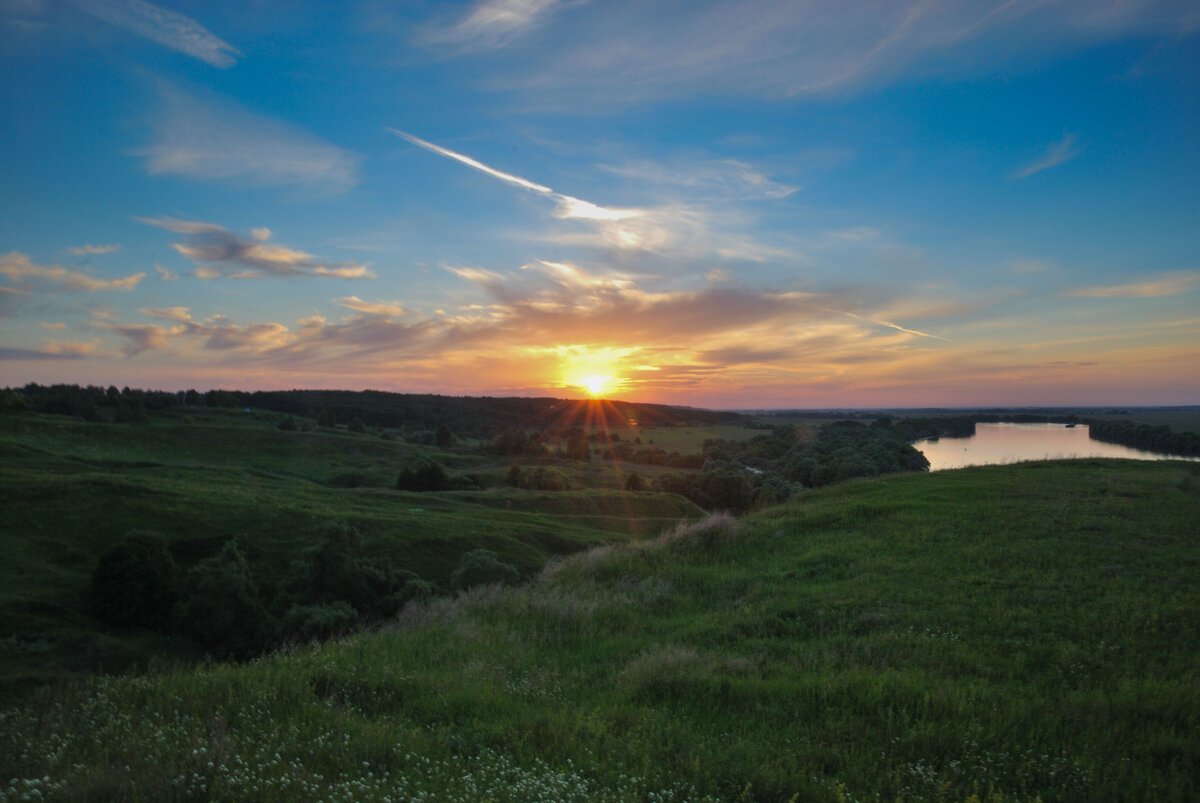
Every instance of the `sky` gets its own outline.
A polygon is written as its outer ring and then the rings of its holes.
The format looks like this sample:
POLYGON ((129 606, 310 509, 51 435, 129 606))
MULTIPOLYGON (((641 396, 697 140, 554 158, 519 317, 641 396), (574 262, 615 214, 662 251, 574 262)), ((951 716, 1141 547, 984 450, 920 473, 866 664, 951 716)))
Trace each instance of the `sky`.
POLYGON ((62 382, 169 389, 365 388, 460 395, 605 397, 721 408, 1200 404, 1200 3, 1151 0, 687 0, 272 1, 0 0, 0 385, 62 382))

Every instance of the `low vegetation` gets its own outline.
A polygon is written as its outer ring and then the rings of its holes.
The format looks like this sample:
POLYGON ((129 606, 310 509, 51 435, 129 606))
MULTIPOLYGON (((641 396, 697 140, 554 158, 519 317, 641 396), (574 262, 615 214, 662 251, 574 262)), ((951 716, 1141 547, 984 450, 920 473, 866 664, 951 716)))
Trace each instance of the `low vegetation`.
MULTIPOLYGON (((457 597, 414 597, 380 630, 289 649, 243 664, 159 667, 143 675, 96 677, 42 690, 0 716, 0 796, 76 799, 573 800, 1193 800, 1200 794, 1195 729, 1200 718, 1200 557, 1193 525, 1200 513, 1200 468, 1190 464, 1092 460, 880 477, 822 489, 738 521, 717 516, 638 542, 606 544, 559 560, 524 584, 461 583, 457 597)), ((491 572, 500 558, 477 553, 471 564, 491 572)))

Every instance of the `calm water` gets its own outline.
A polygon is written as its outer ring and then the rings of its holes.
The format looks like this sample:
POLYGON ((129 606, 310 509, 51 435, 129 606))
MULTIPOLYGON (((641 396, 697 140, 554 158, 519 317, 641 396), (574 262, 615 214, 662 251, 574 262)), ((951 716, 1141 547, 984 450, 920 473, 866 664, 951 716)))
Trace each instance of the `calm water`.
POLYGON ((975 465, 1000 464, 1029 460, 1100 457, 1152 460, 1175 459, 1194 460, 1198 458, 1183 458, 1144 451, 1090 439, 1088 426, 1083 424, 1068 428, 1062 424, 978 423, 974 436, 966 438, 942 438, 936 441, 923 440, 915 443, 914 447, 923 453, 929 461, 931 470, 952 469, 975 465))

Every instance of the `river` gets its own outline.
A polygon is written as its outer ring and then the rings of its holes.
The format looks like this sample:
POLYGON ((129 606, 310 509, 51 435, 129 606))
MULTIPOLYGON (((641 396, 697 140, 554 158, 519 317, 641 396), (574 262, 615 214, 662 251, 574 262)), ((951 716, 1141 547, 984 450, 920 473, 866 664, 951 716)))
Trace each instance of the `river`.
POLYGON ((932 471, 960 468, 975 465, 1002 464, 1032 460, 1103 457, 1148 460, 1176 459, 1196 461, 1200 458, 1179 457, 1141 450, 1091 439, 1086 423, 1071 427, 1062 424, 1042 423, 977 423, 975 435, 965 438, 944 438, 918 441, 913 445, 927 457, 932 471))

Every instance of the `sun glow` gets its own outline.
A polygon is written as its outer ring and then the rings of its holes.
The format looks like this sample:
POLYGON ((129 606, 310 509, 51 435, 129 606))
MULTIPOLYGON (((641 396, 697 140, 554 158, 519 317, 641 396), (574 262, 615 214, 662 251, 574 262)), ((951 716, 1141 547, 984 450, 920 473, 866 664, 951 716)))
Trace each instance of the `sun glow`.
POLYGON ((624 362, 637 350, 632 348, 596 347, 580 345, 564 345, 546 349, 558 362, 562 387, 580 389, 592 398, 602 398, 626 389, 629 383, 625 375, 624 362))
POLYGON ((603 375, 588 375, 580 378, 580 385, 587 393, 593 397, 602 397, 614 380, 611 376, 603 375))

